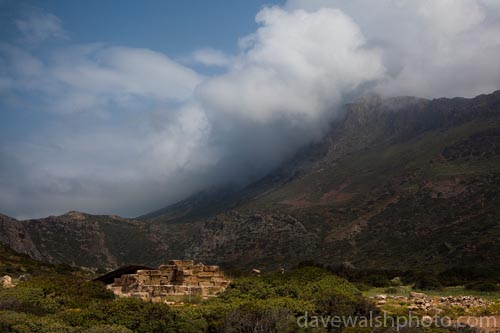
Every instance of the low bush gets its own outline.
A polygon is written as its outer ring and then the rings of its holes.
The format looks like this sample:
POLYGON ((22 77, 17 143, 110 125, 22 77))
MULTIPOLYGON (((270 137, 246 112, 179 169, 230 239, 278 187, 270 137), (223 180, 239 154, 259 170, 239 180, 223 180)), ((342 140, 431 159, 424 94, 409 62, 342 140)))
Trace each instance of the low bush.
MULTIPOLYGON (((332 327, 309 329, 302 330, 297 324, 297 319, 308 313, 309 316, 364 316, 377 315, 379 311, 372 301, 362 296, 358 288, 346 280, 318 267, 303 267, 283 274, 279 273, 264 274, 260 276, 236 278, 224 293, 215 298, 203 301, 198 304, 187 304, 173 307, 160 303, 151 303, 132 298, 116 298, 103 285, 90 282, 71 276, 48 278, 36 278, 11 289, 0 289, 0 332, 60 332, 73 333, 116 332, 120 333, 137 332, 190 333, 221 333, 262 331, 279 333, 304 332, 343 332, 332 327)), ((432 276, 419 277, 417 285, 420 289, 437 288, 436 279, 432 276)), ((377 274, 364 275, 362 280, 380 281, 390 284, 389 275, 377 274)), ((364 331, 355 327, 344 332, 359 332, 364 331)), ((388 286, 390 291, 405 287, 388 286)), ((393 332, 389 329, 376 332, 393 332)))
POLYGON ((443 286, 440 282, 435 276, 431 275, 422 275, 416 279, 414 286, 415 289, 422 290, 442 290, 443 286))
POLYGON ((470 290, 488 292, 495 292, 500 290, 497 283, 493 281, 478 281, 476 282, 468 283, 465 287, 470 290))
POLYGON ((386 289, 385 292, 385 293, 390 294, 395 294, 399 293, 399 288, 395 287, 390 287, 386 289))
POLYGON ((144 302, 138 299, 124 298, 115 299, 114 295, 101 284, 91 282, 72 276, 55 275, 50 277, 36 277, 13 288, 0 290, 0 332, 7 332, 124 332, 164 332, 168 333, 237 332, 254 329, 256 324, 267 331, 280 332, 292 332, 297 331, 295 319, 306 312, 327 315, 337 314, 350 315, 372 311, 373 304, 362 297, 358 289, 346 280, 338 277, 320 267, 304 267, 287 273, 266 274, 258 277, 245 277, 235 279, 226 292, 216 298, 201 302, 199 298, 191 298, 192 303, 200 303, 171 308, 165 304, 144 302))

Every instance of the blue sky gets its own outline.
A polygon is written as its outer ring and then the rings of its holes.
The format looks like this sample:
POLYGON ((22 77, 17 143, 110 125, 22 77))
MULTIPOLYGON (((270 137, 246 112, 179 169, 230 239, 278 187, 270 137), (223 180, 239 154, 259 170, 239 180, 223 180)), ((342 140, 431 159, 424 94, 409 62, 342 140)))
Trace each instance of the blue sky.
POLYGON ((388 96, 411 95, 429 98, 459 96, 470 97, 500 89, 500 3, 496 0, 348 0, 342 0, 112 1, 24 1, 0 0, 0 212, 20 219, 58 214, 73 210, 129 216, 136 216, 172 203, 200 190, 223 185, 242 186, 261 177, 284 162, 299 148, 321 139, 345 103, 367 93, 376 93, 388 96))
MULTIPOLYGON (((176 1, 151 0, 142 2, 134 1, 64 1, 58 0, 28 1, 0 0, 0 42, 14 42, 20 38, 20 33, 15 24, 16 20, 31 15, 33 11, 41 11, 54 14, 60 19, 67 36, 64 40, 49 41, 50 46, 68 42, 84 44, 91 43, 102 43, 139 48, 146 48, 167 54, 173 58, 181 59, 188 56, 195 50, 206 47, 221 50, 228 53, 236 53, 238 49, 238 39, 256 30, 255 14, 264 6, 283 4, 278 0, 269 0, 233 1, 229 0, 205 1, 194 0, 176 1)), ((12 137, 40 127, 40 123, 51 121, 53 115, 36 112, 7 112, 8 106, 3 105, 2 136, 12 137)), ((192 64, 197 70, 210 73, 217 72, 217 68, 206 67, 192 64)), ((44 57, 44 45, 38 45, 42 49, 34 51, 44 57)))
POLYGON ((205 1, 194 0, 174 1, 151 0, 145 1, 99 1, 95 0, 83 1, 66 1, 56 0, 34 1, 18 1, 6 0, 2 6, 2 26, 9 26, 7 38, 13 38, 17 32, 13 23, 30 6, 42 9, 55 15, 60 18, 71 39, 80 43, 102 42, 141 48, 149 48, 177 57, 184 56, 201 47, 209 47, 230 52, 237 52, 238 38, 256 30, 255 15, 265 5, 281 5, 285 1, 277 0, 227 0, 205 1))

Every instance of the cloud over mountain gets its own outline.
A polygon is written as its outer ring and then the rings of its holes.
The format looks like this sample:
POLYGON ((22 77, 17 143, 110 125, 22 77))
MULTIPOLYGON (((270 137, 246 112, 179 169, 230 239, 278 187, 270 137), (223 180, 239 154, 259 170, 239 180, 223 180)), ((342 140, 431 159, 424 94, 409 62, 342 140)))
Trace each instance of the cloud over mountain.
POLYGON ((500 88, 500 62, 496 60, 500 52, 500 10, 498 2, 490 0, 411 0, 407 1, 389 0, 376 1, 364 0, 343 1, 339 0, 289 0, 286 6, 288 10, 305 9, 312 13, 321 8, 338 8, 355 21, 369 44, 378 48, 382 54, 384 66, 389 75, 378 83, 377 91, 391 95, 415 95, 423 97, 452 97, 457 96, 472 97, 478 94, 492 91, 500 88))
POLYGON ((498 89, 500 85, 500 26, 498 5, 492 0, 382 1, 290 0, 282 7, 264 7, 256 16, 258 28, 254 33, 241 37, 237 54, 226 54, 218 50, 204 48, 194 52, 190 60, 202 65, 219 67, 222 72, 210 75, 198 73, 186 64, 154 50, 111 45, 106 43, 82 44, 69 40, 59 19, 52 14, 36 12, 15 21, 21 38, 0 43, 0 90, 3 112, 25 112, 31 116, 48 115, 42 123, 24 136, 6 137, 0 145, 0 211, 17 216, 37 216, 79 210, 136 215, 180 199, 197 190, 223 183, 243 184, 256 179, 275 167, 298 148, 320 137, 342 103, 364 93, 374 91, 390 95, 402 94, 429 97, 462 95, 469 96, 498 89), (56 35, 58 44, 37 48, 25 41, 30 40, 39 44, 56 35))

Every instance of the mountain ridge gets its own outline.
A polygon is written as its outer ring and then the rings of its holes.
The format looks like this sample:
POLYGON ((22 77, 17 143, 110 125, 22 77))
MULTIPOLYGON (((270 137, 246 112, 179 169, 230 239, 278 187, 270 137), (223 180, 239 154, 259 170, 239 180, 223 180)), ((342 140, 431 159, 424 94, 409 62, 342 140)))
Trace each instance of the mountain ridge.
POLYGON ((500 215, 500 200, 494 191, 500 183, 500 91, 470 99, 461 98, 429 100, 411 97, 385 98, 372 95, 346 106, 342 117, 332 124, 332 129, 322 141, 305 147, 278 169, 241 190, 226 188, 198 193, 177 203, 134 219, 70 212, 60 216, 22 221, 0 216, 0 241, 37 259, 87 266, 114 267, 126 263, 155 265, 169 258, 191 258, 230 267, 274 267, 295 265, 302 261, 311 260, 324 264, 392 268, 426 266, 435 270, 460 265, 482 265, 489 268, 498 258, 498 247, 493 240, 500 235, 500 227, 493 217, 500 215), (487 255, 487 260, 477 261, 487 255), (421 245, 424 236, 426 246, 421 245))

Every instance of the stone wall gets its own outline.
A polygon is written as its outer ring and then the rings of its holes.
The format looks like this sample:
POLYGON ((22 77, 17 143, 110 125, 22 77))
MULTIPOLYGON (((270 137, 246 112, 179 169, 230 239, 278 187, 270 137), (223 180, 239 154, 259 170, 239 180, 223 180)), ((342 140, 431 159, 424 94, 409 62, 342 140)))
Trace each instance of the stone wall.
POLYGON ((207 298, 225 290, 229 282, 220 270, 219 266, 196 264, 191 260, 171 260, 168 265, 161 265, 157 270, 139 270, 134 274, 125 274, 115 280, 109 287, 115 294, 120 296, 137 297, 149 301, 160 302, 165 301, 173 296, 200 296, 203 298, 207 298))

